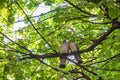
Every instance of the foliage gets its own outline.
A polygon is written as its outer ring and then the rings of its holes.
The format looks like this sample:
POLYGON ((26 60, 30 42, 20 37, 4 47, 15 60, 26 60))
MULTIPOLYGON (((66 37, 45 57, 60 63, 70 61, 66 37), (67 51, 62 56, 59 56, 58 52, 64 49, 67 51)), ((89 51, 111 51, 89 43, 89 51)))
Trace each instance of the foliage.
POLYGON ((81 79, 82 80, 118 80, 120 77, 119 71, 120 73, 120 48, 119 50, 120 44, 120 5, 120 0, 0 0, 0 39, 0 80, 10 80, 12 79, 21 80, 75 80, 81 79), (78 44, 79 49, 78 53, 82 58, 83 64, 78 64, 70 57, 76 52, 70 52, 65 55, 69 57, 67 61, 66 68, 64 69, 59 68, 59 61, 60 63, 59 57, 66 53, 61 53, 60 46, 64 40, 72 41, 78 44), (38 15, 32 14, 37 10, 38 6, 43 3, 47 6, 49 6, 51 10, 49 12, 38 15), (15 25, 16 23, 20 23, 23 22, 25 26, 19 25, 19 29, 15 30, 17 28, 15 25))

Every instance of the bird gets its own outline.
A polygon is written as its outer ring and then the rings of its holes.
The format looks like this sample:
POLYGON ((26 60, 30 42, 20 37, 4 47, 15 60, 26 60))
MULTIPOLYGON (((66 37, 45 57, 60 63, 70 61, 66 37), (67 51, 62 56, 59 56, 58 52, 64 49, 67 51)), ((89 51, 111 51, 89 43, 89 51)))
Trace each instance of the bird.
MULTIPOLYGON (((61 53, 69 53, 69 47, 67 41, 65 41, 67 40, 63 41, 63 43, 60 48, 61 48, 61 53)), ((66 60, 67 56, 63 55, 60 57, 60 63, 59 67, 61 68, 65 68, 66 66, 66 60)))
POLYGON ((82 62, 82 60, 80 54, 77 53, 77 51, 79 51, 77 44, 74 42, 69 42, 69 44, 71 52, 76 52, 74 55, 75 58, 77 62, 77 64, 81 64, 82 62))

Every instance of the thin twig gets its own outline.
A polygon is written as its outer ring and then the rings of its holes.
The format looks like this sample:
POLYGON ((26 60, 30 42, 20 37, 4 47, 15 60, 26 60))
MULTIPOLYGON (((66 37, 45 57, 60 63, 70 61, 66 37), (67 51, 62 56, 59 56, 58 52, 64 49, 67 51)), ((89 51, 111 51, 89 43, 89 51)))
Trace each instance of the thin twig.
POLYGON ((1 36, 2 35, 13 43, 14 43, 20 47, 21 48, 27 50, 30 54, 31 52, 31 51, 25 47, 15 42, 3 33, 0 31, 1 36))
POLYGON ((97 16, 94 14, 92 14, 83 10, 68 0, 64 0, 74 7, 85 14, 93 16, 97 16))
MULTIPOLYGON (((27 19, 33 27, 34 29, 39 35, 49 46, 50 47, 53 49, 51 45, 43 36, 37 29, 31 21, 26 13, 23 9, 19 4, 17 1, 15 1, 19 8, 22 10, 25 15, 27 19)), ((56 50, 52 50, 56 53, 58 52, 56 50)))

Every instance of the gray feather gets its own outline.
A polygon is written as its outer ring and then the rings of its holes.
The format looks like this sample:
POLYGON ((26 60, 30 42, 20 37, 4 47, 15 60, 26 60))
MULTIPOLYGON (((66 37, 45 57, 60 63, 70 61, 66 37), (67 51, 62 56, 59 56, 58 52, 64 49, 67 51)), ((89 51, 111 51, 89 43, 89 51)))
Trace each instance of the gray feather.
MULTIPOLYGON (((64 53, 68 53, 69 51, 69 47, 67 42, 65 41, 61 46, 61 52, 64 53)), ((60 57, 60 63, 59 67, 61 68, 65 68, 66 66, 66 60, 67 56, 64 56, 64 55, 60 57)))
MULTIPOLYGON (((77 44, 73 42, 70 42, 70 48, 71 52, 75 52, 79 51, 77 44)), ((74 55, 76 60, 78 64, 81 64, 82 62, 82 60, 79 54, 75 53, 74 55)))

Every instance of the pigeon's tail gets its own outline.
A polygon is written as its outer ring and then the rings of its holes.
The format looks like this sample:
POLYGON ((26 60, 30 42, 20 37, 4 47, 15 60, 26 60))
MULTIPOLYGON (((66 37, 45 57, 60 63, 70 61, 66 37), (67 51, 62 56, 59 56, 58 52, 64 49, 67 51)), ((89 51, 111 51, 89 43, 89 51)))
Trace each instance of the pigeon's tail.
POLYGON ((61 57, 60 59, 60 63, 59 67, 61 68, 65 68, 66 66, 66 58, 65 57, 61 57))
POLYGON ((79 54, 75 54, 75 59, 76 57, 77 64, 81 64, 82 62, 82 60, 79 54))

